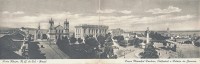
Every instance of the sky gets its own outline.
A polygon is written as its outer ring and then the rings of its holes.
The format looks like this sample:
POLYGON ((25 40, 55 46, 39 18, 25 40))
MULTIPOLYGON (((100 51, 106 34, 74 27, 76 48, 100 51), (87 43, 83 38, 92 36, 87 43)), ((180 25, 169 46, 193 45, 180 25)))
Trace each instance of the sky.
POLYGON ((48 24, 48 22, 52 17, 55 22, 55 25, 63 24, 66 19, 69 21, 70 25, 70 30, 75 30, 74 26, 82 24, 108 25, 109 29, 120 28, 121 28, 127 31, 137 31, 146 30, 148 26, 151 30, 167 30, 167 28, 170 28, 170 30, 200 30, 200 21, 199 17, 200 11, 199 13, 200 7, 200 1, 198 0, 0 0, 0 27, 24 27, 37 28, 39 23, 40 23, 42 29, 48 29, 49 22, 48 24), (100 21, 99 23, 99 19, 100 17, 100 21))

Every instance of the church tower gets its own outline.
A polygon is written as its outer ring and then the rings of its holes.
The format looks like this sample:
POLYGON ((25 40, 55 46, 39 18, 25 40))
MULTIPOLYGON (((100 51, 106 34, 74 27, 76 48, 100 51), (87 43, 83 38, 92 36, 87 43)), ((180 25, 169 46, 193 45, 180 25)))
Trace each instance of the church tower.
POLYGON ((63 36, 68 36, 69 38, 69 23, 67 19, 64 21, 64 33, 65 35, 63 36))

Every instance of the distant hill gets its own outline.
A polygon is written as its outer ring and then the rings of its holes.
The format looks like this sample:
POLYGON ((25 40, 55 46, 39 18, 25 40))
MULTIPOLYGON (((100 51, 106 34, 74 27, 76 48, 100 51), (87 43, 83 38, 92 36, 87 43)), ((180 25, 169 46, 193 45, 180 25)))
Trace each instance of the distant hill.
POLYGON ((0 30, 7 30, 14 29, 18 29, 16 28, 5 27, 0 27, 0 30))

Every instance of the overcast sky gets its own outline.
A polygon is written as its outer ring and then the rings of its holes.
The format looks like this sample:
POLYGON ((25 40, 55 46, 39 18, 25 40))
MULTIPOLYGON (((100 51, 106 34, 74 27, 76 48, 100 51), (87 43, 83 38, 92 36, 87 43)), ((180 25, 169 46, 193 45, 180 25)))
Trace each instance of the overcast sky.
POLYGON ((41 27, 44 29, 48 28, 48 20, 52 17, 55 21, 56 25, 60 24, 58 23, 63 24, 64 20, 68 19, 70 23, 70 29, 73 30, 75 25, 84 24, 98 24, 99 19, 98 14, 99 12, 100 14, 101 24, 108 25, 110 29, 115 28, 121 28, 129 31, 136 30, 144 30, 148 27, 152 30, 166 30, 169 26, 170 30, 200 30, 200 23, 199 19, 200 9, 200 1, 198 0, 101 0, 100 9, 99 11, 99 0, 0 0, 0 27, 30 27, 35 28, 37 27, 39 22, 41 23, 41 27))

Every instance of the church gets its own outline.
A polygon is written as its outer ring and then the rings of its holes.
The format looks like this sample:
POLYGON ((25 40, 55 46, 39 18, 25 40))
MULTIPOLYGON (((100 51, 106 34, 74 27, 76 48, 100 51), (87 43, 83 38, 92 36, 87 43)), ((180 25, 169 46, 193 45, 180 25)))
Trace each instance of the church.
POLYGON ((54 26, 54 20, 51 18, 49 21, 49 27, 47 35, 49 40, 52 41, 58 41, 56 40, 60 38, 61 40, 62 38, 63 37, 69 37, 69 23, 67 19, 64 21, 63 26, 59 24, 60 25, 54 26))

